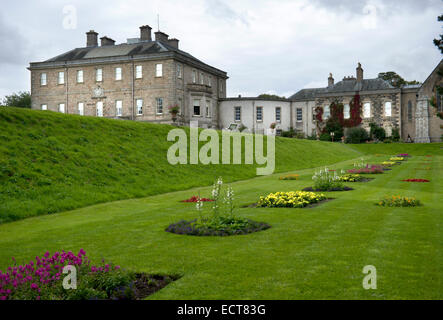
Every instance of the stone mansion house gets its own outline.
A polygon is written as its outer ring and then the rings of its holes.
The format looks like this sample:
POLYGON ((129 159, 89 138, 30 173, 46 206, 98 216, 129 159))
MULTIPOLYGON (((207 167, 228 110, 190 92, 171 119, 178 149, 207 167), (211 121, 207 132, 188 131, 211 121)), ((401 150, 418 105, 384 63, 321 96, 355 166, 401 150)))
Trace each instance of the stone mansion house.
POLYGON ((106 36, 99 38, 102 44, 98 45, 98 34, 92 30, 87 32, 86 47, 74 49, 46 61, 30 63, 32 108, 74 114, 163 123, 173 123, 168 106, 179 106, 178 123, 184 125, 196 120, 201 128, 233 128, 243 125, 251 132, 265 133, 272 123, 276 123, 276 133, 292 128, 307 135, 316 134, 315 107, 322 107, 324 119, 330 114, 329 105, 333 100, 344 103, 344 118, 349 117, 349 103, 355 94, 359 93, 363 108, 361 125, 368 130, 370 121, 384 127, 389 137, 393 128, 398 128, 404 141, 409 136, 416 142, 441 141, 443 120, 437 117, 437 112, 442 112, 443 104, 442 97, 436 96, 437 108, 431 107, 429 101, 436 94, 436 86, 443 84, 439 69, 443 68, 442 60, 422 84, 395 88, 381 78, 367 79, 363 78, 363 69, 359 63, 356 70, 356 76, 347 77, 336 83, 330 73, 327 88, 302 89, 287 99, 267 99, 242 97, 226 98, 227 73, 204 63, 191 55, 179 49, 179 40, 169 38, 167 34, 157 30, 152 40, 151 28, 147 25, 140 27, 140 37, 127 39, 126 43, 116 45, 114 40, 106 36))

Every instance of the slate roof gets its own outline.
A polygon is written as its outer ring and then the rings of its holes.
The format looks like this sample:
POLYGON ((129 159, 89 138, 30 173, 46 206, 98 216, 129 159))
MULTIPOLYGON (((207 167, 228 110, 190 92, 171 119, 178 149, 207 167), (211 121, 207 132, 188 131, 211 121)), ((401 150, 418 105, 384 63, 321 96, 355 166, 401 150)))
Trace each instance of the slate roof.
MULTIPOLYGON (((143 41, 130 44, 126 43, 115 45, 99 46, 76 48, 40 63, 43 64, 74 61, 79 62, 94 59, 119 57, 130 56, 155 55, 174 52, 196 63, 210 68, 216 72, 223 73, 226 77, 226 72, 223 71, 208 65, 186 52, 173 47, 166 43, 158 41, 143 41)), ((31 67, 40 64, 39 62, 35 63, 31 63, 31 67)))
POLYGON ((350 79, 342 80, 330 87, 320 88, 315 88, 303 89, 299 91, 293 95, 288 99, 292 100, 313 100, 317 97, 325 94, 340 93, 347 93, 361 91, 372 91, 383 90, 396 89, 386 81, 380 78, 376 78, 374 79, 363 79, 360 83, 355 79, 350 79))
POLYGON ((288 98, 291 100, 313 100, 317 94, 320 94, 326 92, 326 88, 310 88, 308 89, 303 89, 299 91, 293 95, 288 98))

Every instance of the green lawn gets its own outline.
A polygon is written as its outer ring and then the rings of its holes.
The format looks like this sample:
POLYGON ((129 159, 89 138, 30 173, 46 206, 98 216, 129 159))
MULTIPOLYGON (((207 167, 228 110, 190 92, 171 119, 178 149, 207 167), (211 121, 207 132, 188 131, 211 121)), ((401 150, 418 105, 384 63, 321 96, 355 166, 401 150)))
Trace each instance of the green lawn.
MULTIPOLYGON (((28 217, 69 210, 94 204, 124 199, 137 198, 211 184, 217 176, 223 175, 226 181, 236 181, 251 178, 256 175, 256 165, 170 165, 167 160, 167 151, 172 142, 167 142, 167 134, 173 127, 164 125, 69 115, 51 112, 5 107, 0 108, 0 223, 22 219, 28 217)), ((348 146, 324 142, 283 138, 277 138, 276 143, 276 172, 280 172, 305 168, 311 168, 356 157, 362 153, 348 146)))
MULTIPOLYGON (((442 165, 441 144, 410 146, 395 152, 410 152, 415 156, 381 175, 371 175, 376 179, 366 183, 347 183, 356 190, 327 193, 336 199, 308 209, 264 208, 239 208, 239 214, 257 221, 263 221, 272 225, 272 229, 243 236, 219 237, 197 237, 172 234, 163 231, 168 225, 181 219, 191 219, 197 216, 195 205, 177 202, 201 191, 203 196, 209 196, 209 187, 156 195, 144 198, 105 203, 51 215, 40 216, 0 225, 0 269, 4 270, 11 262, 12 255, 20 262, 26 262, 47 251, 85 249, 88 255, 97 262, 102 257, 133 270, 157 273, 180 274, 181 278, 148 298, 152 299, 442 299, 443 285, 441 270, 442 264, 442 165), (384 208, 373 205, 381 196, 393 195, 416 196, 425 205, 418 208, 384 208), (364 265, 374 265, 377 269, 377 290, 362 289, 363 269, 364 265), (400 181, 409 178, 427 178, 431 183, 410 183, 400 181), (432 158, 414 155, 414 147, 417 154, 432 153, 432 158), (431 170, 417 169, 430 166, 431 170)), ((294 171, 302 176, 299 181, 280 181, 277 174, 232 183, 239 207, 256 202, 260 196, 270 192, 297 190, 312 184, 311 176, 314 168, 294 171)), ((363 146, 358 146, 359 151, 353 158, 364 152, 370 163, 385 161, 388 156, 376 156, 363 146)), ((380 144, 374 153, 391 154, 393 146, 380 144)), ((334 169, 350 167, 354 159, 328 166, 334 169)), ((297 162, 297 155, 293 153, 287 160, 297 162)), ((309 157, 314 160, 318 155, 310 152, 309 157)), ((192 175, 187 178, 198 179, 192 175)))

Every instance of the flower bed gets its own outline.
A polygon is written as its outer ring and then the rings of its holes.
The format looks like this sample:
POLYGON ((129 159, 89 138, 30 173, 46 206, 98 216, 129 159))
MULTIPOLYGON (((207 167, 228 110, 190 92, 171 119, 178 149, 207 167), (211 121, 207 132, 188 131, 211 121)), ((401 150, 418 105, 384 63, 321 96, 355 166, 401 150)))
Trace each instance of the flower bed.
POLYGON ((383 167, 378 165, 367 165, 366 167, 353 169, 350 169, 346 172, 353 174, 379 174, 383 173, 383 167))
POLYGON ((199 201, 200 200, 202 202, 209 202, 214 201, 213 199, 205 198, 201 198, 198 196, 192 196, 191 198, 183 200, 180 201, 183 202, 190 202, 195 203, 199 201))
POLYGON ((317 203, 327 199, 325 195, 320 193, 309 192, 299 191, 291 191, 289 192, 278 192, 269 194, 265 197, 261 196, 257 204, 258 207, 279 207, 300 208, 305 207, 311 204, 317 203))
POLYGON ((280 176, 279 179, 282 180, 297 180, 299 179, 299 175, 297 174, 286 174, 288 175, 280 176))
POLYGON ((0 300, 71 300, 94 299, 141 299, 158 290, 177 278, 165 276, 153 276, 145 274, 139 274, 124 270, 119 266, 115 266, 102 260, 102 264, 94 266, 90 262, 82 248, 77 255, 70 252, 57 252, 51 256, 49 252, 45 253, 43 257, 37 257, 25 265, 17 265, 13 257, 14 265, 7 268, 6 274, 0 271, 0 300), (62 285, 64 276, 63 269, 67 264, 76 268, 77 289, 64 289, 62 285))
POLYGON ((405 160, 404 157, 400 157, 396 156, 398 157, 392 157, 388 160, 398 162, 400 161, 404 161, 405 160))
POLYGON ((364 182, 372 180, 364 177, 358 174, 354 174, 348 173, 341 176, 339 176, 340 181, 345 182, 364 182))
POLYGON ((382 166, 386 166, 390 167, 388 166, 392 166, 396 164, 397 164, 397 162, 391 161, 384 161, 383 163, 382 161, 382 166))
POLYGON ((389 196, 391 197, 386 197, 381 200, 377 203, 378 206, 395 207, 412 207, 419 206, 421 205, 420 201, 415 198, 411 198, 399 196, 389 196))
POLYGON ((412 157, 407 153, 400 153, 402 154, 398 154, 397 157, 412 157))
POLYGON ((165 231, 177 234, 200 236, 220 236, 243 235, 268 229, 272 226, 265 223, 237 217, 219 217, 214 219, 208 219, 207 221, 203 221, 196 219, 189 221, 182 220, 177 223, 172 224, 167 227, 165 231))
POLYGON ((190 221, 181 220, 168 226, 164 231, 179 234, 201 236, 225 236, 246 234, 263 230, 270 228, 269 224, 254 221, 235 215, 234 194, 233 189, 229 186, 226 188, 223 187, 223 181, 220 176, 215 182, 213 186, 212 193, 213 202, 210 206, 211 214, 204 214, 204 205, 202 200, 197 196, 196 203, 196 208, 200 217, 190 221))
POLYGON ((430 182, 430 180, 424 179, 406 179, 401 181, 410 182, 430 182))

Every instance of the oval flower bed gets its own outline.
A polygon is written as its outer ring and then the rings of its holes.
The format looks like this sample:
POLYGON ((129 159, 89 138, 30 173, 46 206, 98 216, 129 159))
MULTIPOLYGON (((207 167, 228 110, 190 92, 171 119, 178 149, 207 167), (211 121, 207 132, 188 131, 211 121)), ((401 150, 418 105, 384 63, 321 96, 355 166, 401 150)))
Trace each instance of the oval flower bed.
POLYGON ((351 169, 347 170, 348 173, 355 174, 379 174, 383 173, 384 170, 382 166, 376 165, 367 165, 366 167, 362 168, 351 169))
POLYGON ((367 182, 373 180, 373 178, 368 178, 364 177, 359 174, 352 174, 348 173, 341 176, 339 176, 339 180, 343 182, 367 182))
POLYGON ((424 179, 406 179, 401 181, 410 182, 430 182, 430 180, 424 179))
POLYGON ((278 192, 269 194, 265 197, 261 196, 257 204, 257 207, 281 207, 298 208, 302 208, 312 204, 318 203, 327 199, 327 198, 324 194, 311 192, 299 191, 291 191, 289 192, 278 192))
POLYGON ((77 255, 70 252, 57 252, 51 256, 49 252, 45 253, 43 257, 37 257, 25 265, 17 265, 13 257, 14 265, 7 268, 6 273, 0 272, 0 300, 72 300, 95 299, 110 299, 114 300, 125 299, 141 299, 164 287, 169 283, 177 279, 177 277, 161 276, 154 276, 125 270, 102 260, 102 264, 96 266, 91 264, 84 250, 82 248, 77 255), (63 274, 63 268, 68 265, 76 267, 77 289, 64 289, 62 285, 64 277, 69 274, 63 274))
POLYGON ((414 207, 419 206, 421 205, 420 201, 413 197, 392 196, 388 197, 386 197, 381 200, 377 203, 378 206, 397 207, 414 207))
POLYGON ((177 234, 185 235, 204 236, 220 236, 243 235, 268 229, 272 226, 262 222, 258 222, 248 219, 237 217, 221 217, 205 220, 194 219, 190 221, 182 220, 167 227, 165 231, 177 234))
POLYGON ((203 211, 204 207, 203 200, 197 197, 196 208, 199 214, 199 217, 190 221, 182 220, 176 223, 169 225, 164 231, 184 235, 207 236, 220 236, 241 235, 264 230, 272 227, 266 223, 253 221, 249 219, 235 215, 234 194, 233 189, 229 186, 226 188, 223 187, 223 181, 220 176, 213 185, 212 193, 213 203, 210 204, 210 209, 213 214, 205 215, 203 211))
POLYGON ((280 175, 279 180, 297 180, 299 179, 299 175, 297 174, 289 174, 281 176, 280 175))
POLYGON ((204 202, 209 202, 214 201, 213 199, 205 198, 201 198, 198 196, 192 196, 191 198, 183 200, 180 201, 183 202, 188 202, 195 203, 199 201, 204 202))

